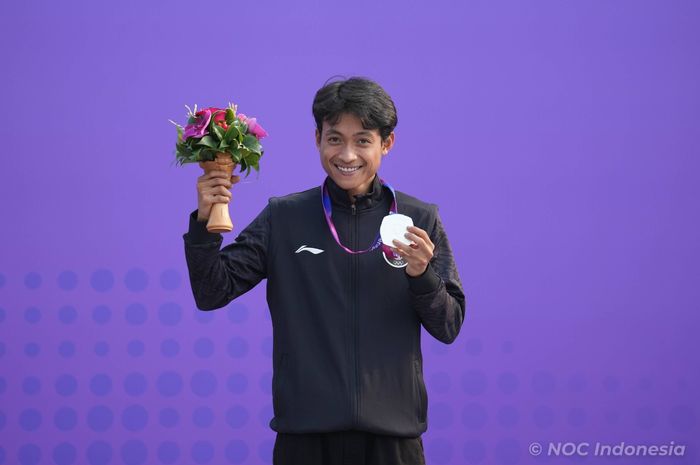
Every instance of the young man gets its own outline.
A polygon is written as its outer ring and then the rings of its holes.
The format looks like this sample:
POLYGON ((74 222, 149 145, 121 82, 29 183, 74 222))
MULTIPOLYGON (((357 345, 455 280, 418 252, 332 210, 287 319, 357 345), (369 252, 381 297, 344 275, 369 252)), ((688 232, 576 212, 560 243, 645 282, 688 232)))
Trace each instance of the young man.
POLYGON ((465 298, 452 253, 436 207, 392 188, 377 175, 382 159, 394 145, 397 116, 393 101, 379 85, 362 77, 329 83, 318 91, 313 102, 317 145, 322 166, 328 175, 321 186, 270 200, 265 208, 230 244, 221 249, 222 236, 206 232, 205 223, 214 202, 230 202, 232 185, 240 179, 221 173, 205 174, 198 179, 198 209, 190 215, 189 231, 183 236, 192 289, 198 309, 211 310, 224 306, 266 278, 268 303, 273 325, 273 417, 269 426, 277 432, 273 455, 274 465, 381 464, 425 464, 421 434, 427 430, 427 395, 424 383, 420 337, 421 323, 432 336, 449 345, 458 335, 465 315, 465 298), (378 235, 382 218, 392 212, 410 216, 415 224, 405 233, 410 246, 394 240, 394 248, 382 246, 378 235))

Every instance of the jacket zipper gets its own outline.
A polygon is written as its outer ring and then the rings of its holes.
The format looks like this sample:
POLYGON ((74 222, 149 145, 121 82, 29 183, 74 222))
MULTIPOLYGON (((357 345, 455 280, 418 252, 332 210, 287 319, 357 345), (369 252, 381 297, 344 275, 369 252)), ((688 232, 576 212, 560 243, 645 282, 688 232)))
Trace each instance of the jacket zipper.
MULTIPOLYGON (((353 422, 356 426, 359 420, 359 392, 360 388, 359 381, 358 356, 358 333, 357 288, 357 254, 353 254, 352 257, 352 307, 353 323, 352 327, 353 333, 353 345, 355 390, 354 394, 355 398, 353 416, 354 414, 353 422)), ((353 223, 353 249, 356 251, 359 243, 356 210, 356 205, 353 203, 351 207, 353 223)))

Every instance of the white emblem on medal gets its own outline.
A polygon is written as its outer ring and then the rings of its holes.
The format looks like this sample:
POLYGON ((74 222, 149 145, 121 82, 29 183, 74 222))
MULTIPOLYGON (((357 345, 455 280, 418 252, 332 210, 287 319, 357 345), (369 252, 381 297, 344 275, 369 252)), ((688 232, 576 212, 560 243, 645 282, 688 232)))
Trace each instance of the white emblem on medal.
POLYGON ((407 261, 403 258, 396 254, 390 253, 390 257, 387 257, 386 251, 382 251, 382 254, 386 262, 391 266, 397 268, 402 268, 408 265, 407 261))

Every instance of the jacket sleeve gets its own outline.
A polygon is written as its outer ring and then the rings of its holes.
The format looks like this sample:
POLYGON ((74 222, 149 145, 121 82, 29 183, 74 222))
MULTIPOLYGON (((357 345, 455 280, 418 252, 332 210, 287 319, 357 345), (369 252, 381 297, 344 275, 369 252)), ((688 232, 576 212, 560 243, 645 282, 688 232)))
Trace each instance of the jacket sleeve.
POLYGON ((406 274, 408 281, 413 309, 417 312, 423 325, 431 335, 442 342, 449 344, 455 340, 461 328, 465 314, 466 302, 463 288, 458 273, 450 245, 439 216, 436 210, 436 222, 430 237, 435 247, 432 258, 426 270, 422 275, 415 277, 406 274))
POLYGON ((267 276, 267 255, 270 232, 270 207, 269 203, 258 216, 236 237, 234 242, 220 250, 223 237, 218 233, 209 233, 206 229, 206 222, 197 221, 197 211, 190 213, 188 233, 183 234, 185 254, 192 291, 197 308, 201 310, 212 310, 223 307, 239 296, 250 290, 267 276))

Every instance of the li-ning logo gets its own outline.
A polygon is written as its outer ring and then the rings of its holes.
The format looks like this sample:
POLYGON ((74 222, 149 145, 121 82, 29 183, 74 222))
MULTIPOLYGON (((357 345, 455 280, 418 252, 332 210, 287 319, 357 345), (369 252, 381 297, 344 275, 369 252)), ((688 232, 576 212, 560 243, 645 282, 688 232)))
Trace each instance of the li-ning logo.
POLYGON ((317 255, 324 252, 325 251, 317 248, 309 247, 305 245, 300 246, 295 252, 297 254, 305 251, 317 255))

